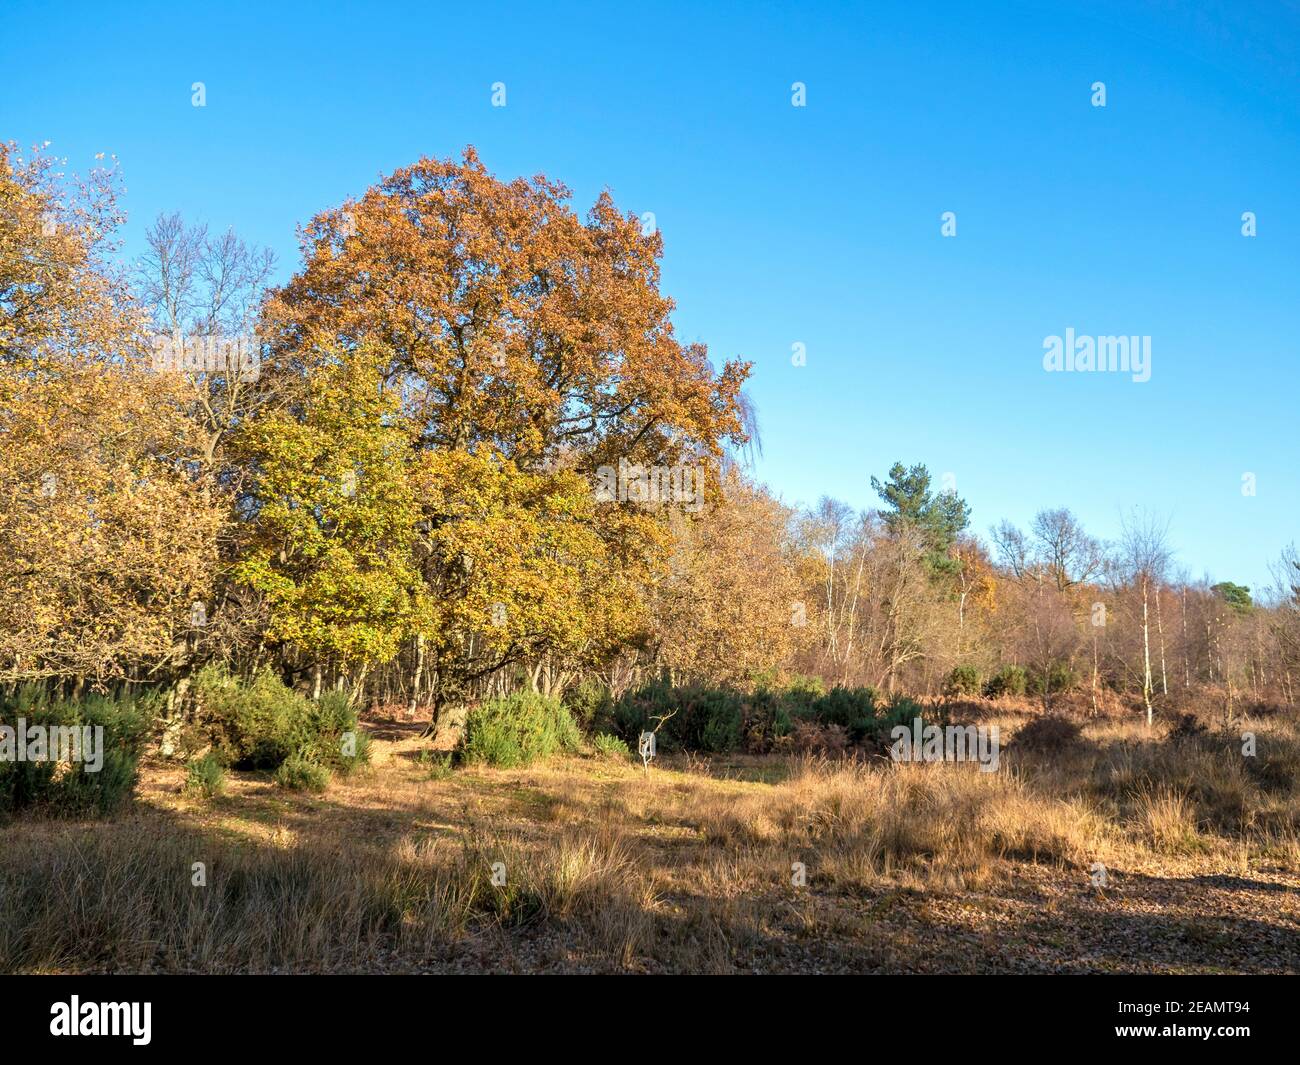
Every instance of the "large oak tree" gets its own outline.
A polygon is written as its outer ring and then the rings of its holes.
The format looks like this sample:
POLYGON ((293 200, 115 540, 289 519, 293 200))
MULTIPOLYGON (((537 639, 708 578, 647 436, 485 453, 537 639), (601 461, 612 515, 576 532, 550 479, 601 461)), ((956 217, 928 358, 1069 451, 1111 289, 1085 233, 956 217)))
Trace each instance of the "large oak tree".
MULTIPOLYGON (((379 361, 375 387, 392 401, 392 424, 407 433, 409 473, 417 509, 410 550, 423 582, 405 630, 418 647, 415 686, 419 688, 427 645, 434 704, 459 695, 470 680, 518 661, 552 677, 631 636, 652 583, 662 575, 668 540, 664 507, 595 501, 591 480, 600 466, 705 464, 745 440, 740 394, 749 364, 730 361, 715 371, 703 346, 678 343, 670 319, 674 303, 658 289, 661 240, 602 194, 584 220, 571 209, 567 189, 542 177, 500 182, 469 148, 461 162, 425 159, 390 175, 355 201, 317 216, 303 233, 304 268, 268 301, 263 330, 272 374, 309 378, 372 352, 379 361)), ((283 588, 290 569, 275 552, 262 553, 262 585, 279 584, 282 605, 296 599, 283 588)), ((253 491, 263 515, 287 512, 265 477, 253 491)))

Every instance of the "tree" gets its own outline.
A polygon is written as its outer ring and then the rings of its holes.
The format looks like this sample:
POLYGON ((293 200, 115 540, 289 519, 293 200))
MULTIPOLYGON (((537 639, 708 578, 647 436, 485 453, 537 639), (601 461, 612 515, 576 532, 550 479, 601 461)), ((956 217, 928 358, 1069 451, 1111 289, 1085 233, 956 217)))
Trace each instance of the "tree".
POLYGON ((1081 641, 1079 632, 1068 597, 1053 586, 1035 588, 1022 584, 1018 589, 1018 601, 1015 613, 1019 620, 1018 642, 1023 660, 1028 663, 1035 688, 1040 694, 1045 712, 1050 711, 1052 697, 1057 687, 1059 672, 1069 673, 1073 657, 1081 641))
POLYGON ((1254 605, 1248 587, 1238 585, 1232 582, 1221 582, 1212 586, 1212 591, 1236 613, 1242 615, 1248 614, 1254 605))
POLYGON ((1150 625, 1154 603, 1172 556, 1168 543, 1168 522, 1161 523, 1154 515, 1139 510, 1123 517, 1116 571, 1121 586, 1135 595, 1139 604, 1139 622, 1141 634, 1141 666, 1142 690, 1148 729, 1153 723, 1152 693, 1154 689, 1151 659, 1150 625))
POLYGON ((256 335, 258 313, 276 263, 273 252, 246 244, 232 229, 212 238, 205 226, 188 226, 179 214, 161 214, 145 233, 147 249, 133 270, 138 292, 154 329, 173 341, 189 343, 217 338, 244 341, 249 347, 240 351, 236 367, 171 368, 190 415, 204 429, 203 462, 229 481, 236 480, 238 471, 224 460, 223 446, 240 422, 269 397, 268 382, 258 380, 260 353, 256 335))
POLYGON ((93 168, 84 179, 67 178, 58 168, 60 162, 40 148, 25 157, 12 142, 0 143, 0 361, 20 367, 77 356, 88 361, 120 361, 122 351, 139 347, 142 325, 132 311, 125 278, 111 266, 111 255, 116 250, 115 231, 124 219, 117 205, 121 182, 115 166, 93 168))
POLYGON ((929 550, 929 561, 936 572, 951 572, 953 567, 948 555, 958 536, 970 522, 969 505, 954 492, 942 492, 936 495, 930 491, 931 478, 928 470, 922 463, 906 468, 897 461, 888 471, 888 481, 883 483, 873 476, 871 482, 873 488, 887 505, 881 516, 891 535, 898 536, 904 529, 915 529, 920 533, 929 550))
MULTIPOLYGON (((824 564, 824 588, 817 604, 830 664, 843 672, 850 654, 851 635, 856 591, 860 590, 864 564, 860 528, 855 529, 855 515, 849 505, 823 496, 814 510, 803 516, 801 533, 805 547, 815 551, 824 564), (856 564, 846 565, 845 555, 857 556, 856 564)), ((862 518, 856 518, 858 526, 862 518)))
POLYGON ((564 448, 604 461, 677 461, 697 448, 716 453, 724 437, 743 442, 737 401, 749 364, 731 361, 714 374, 703 346, 678 344, 669 318, 673 302, 658 291, 661 235, 646 235, 635 216, 620 217, 608 193, 602 194, 584 224, 568 206, 568 190, 541 177, 504 183, 490 176, 471 147, 461 163, 426 159, 396 172, 342 210, 320 214, 307 229, 303 247, 306 266, 270 301, 268 323, 273 352, 292 356, 317 332, 352 347, 368 337, 389 353, 388 378, 400 382, 406 413, 419 427, 421 446, 461 449, 488 442, 524 468, 537 468, 564 448))
POLYGON ((571 471, 536 473, 525 470, 497 451, 438 449, 420 455, 416 475, 423 530, 417 552, 426 591, 423 612, 414 622, 431 649, 434 708, 463 697, 468 683, 516 663, 531 662, 534 682, 546 675, 545 691, 561 691, 567 670, 622 644, 636 632, 643 612, 643 581, 651 570, 657 527, 644 516, 627 515, 635 524, 623 524, 620 536, 604 537, 611 528, 597 517, 598 505, 587 481, 571 471))
POLYGON ((246 521, 234 578, 264 595, 270 610, 266 639, 304 657, 316 670, 316 689, 320 691, 320 662, 331 659, 363 680, 370 665, 394 659, 417 611, 421 590, 413 553, 418 510, 413 479, 410 433, 397 412, 397 396, 379 387, 379 359, 368 348, 323 356, 291 402, 260 410, 241 425, 234 444, 239 459, 251 472, 251 483, 244 500, 246 521))
POLYGON ((434 705, 459 696, 472 680, 525 657, 560 670, 555 656, 574 660, 625 626, 610 603, 643 600, 654 565, 662 562, 671 538, 663 533, 670 508, 658 501, 596 504, 590 481, 602 467, 700 468, 746 438, 740 394, 749 364, 730 361, 715 373, 702 345, 680 345, 669 321, 673 303, 659 291, 660 235, 646 235, 636 217, 620 215, 606 192, 583 221, 569 208, 567 189, 544 178, 499 182, 468 148, 461 162, 423 159, 390 175, 356 201, 317 216, 303 234, 304 268, 267 303, 264 327, 272 373, 311 375, 323 350, 382 352, 378 378, 408 430, 418 511, 416 553, 424 589, 421 612, 411 623, 418 683, 425 645, 432 651, 434 705), (491 626, 492 608, 501 603, 507 623, 491 626))
POLYGON ((724 497, 704 513, 682 516, 672 524, 674 542, 667 573, 655 584, 653 634, 656 664, 667 668, 675 679, 741 684, 750 681, 756 675, 788 660, 792 648, 806 631, 795 560, 788 545, 789 512, 766 492, 732 469, 724 497))
POLYGON ((150 681, 169 679, 190 655, 196 630, 205 627, 223 509, 210 484, 193 475, 198 442, 170 384, 149 371, 140 321, 120 276, 107 262, 119 216, 115 170, 99 168, 80 184, 63 179, 48 156, 21 157, 12 145, 0 146, 0 678, 45 678, 150 681))
POLYGON ((1300 554, 1291 544, 1272 567, 1275 585, 1274 593, 1278 606, 1270 621, 1270 627, 1277 646, 1278 663, 1284 690, 1288 699, 1294 701, 1294 675, 1300 668, 1300 554))
POLYGON ((274 252, 249 245, 231 229, 213 238, 204 225, 188 226, 179 214, 160 214, 145 234, 147 249, 135 267, 140 296, 153 314, 155 325, 166 333, 183 332, 197 335, 246 332, 254 327, 265 288, 275 269, 274 252))
POLYGON ((15 374, 10 366, 0 366, 0 677, 151 681, 169 680, 185 662, 214 611, 210 592, 217 573, 217 542, 225 511, 210 489, 187 473, 198 441, 187 438, 190 426, 168 402, 155 377, 139 367, 73 361, 45 372, 15 374))
POLYGON ((992 537, 1002 563, 1019 580, 1049 581, 1060 592, 1084 584, 1100 575, 1103 569, 1105 557, 1102 545, 1087 534, 1080 523, 1067 508, 1038 510, 1031 522, 1028 536, 1006 520, 992 530, 992 537))

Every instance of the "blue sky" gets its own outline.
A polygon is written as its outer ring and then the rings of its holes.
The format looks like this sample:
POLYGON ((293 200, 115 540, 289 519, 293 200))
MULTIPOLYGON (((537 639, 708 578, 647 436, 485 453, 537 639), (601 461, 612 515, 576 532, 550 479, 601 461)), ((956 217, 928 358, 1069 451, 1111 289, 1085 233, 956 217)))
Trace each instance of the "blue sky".
POLYGON ((175 210, 277 249, 284 276, 297 265, 296 225, 421 155, 456 156, 470 142, 500 177, 542 172, 571 186, 581 211, 608 185, 622 209, 653 213, 665 239, 664 289, 677 300, 680 338, 707 343, 715 358, 750 358, 764 446, 757 473, 791 504, 831 495, 863 508, 876 502, 868 481, 897 459, 953 475, 981 534, 1002 517, 1024 524, 1041 506, 1070 506, 1097 536, 1116 536, 1121 512, 1138 505, 1168 516, 1179 563, 1192 572, 1261 587, 1279 550, 1300 536, 1300 437, 1296 425, 1300 301, 1300 8, 1288 1, 1237 12, 1228 4, 763 4, 708 5, 368 4, 47 4, 10 1, 0 46, 0 137, 44 142, 83 170, 98 150, 119 155, 128 187, 127 254, 157 212, 175 210), (1044 337, 1076 334, 1151 336, 1151 379, 1043 371, 1044 337), (1242 212, 1256 213, 1258 237, 1241 236, 1242 212), (207 107, 191 107, 192 82, 206 83, 207 107), (507 107, 491 107, 491 84, 506 83, 507 107), (956 212, 957 236, 940 236, 944 211, 956 212), (1091 106, 1093 82, 1106 83, 1106 108, 1091 106), (806 107, 791 106, 793 82, 806 84, 806 107), (807 365, 790 364, 794 343, 806 345, 807 365), (1256 495, 1242 495, 1244 473, 1256 475, 1256 495))

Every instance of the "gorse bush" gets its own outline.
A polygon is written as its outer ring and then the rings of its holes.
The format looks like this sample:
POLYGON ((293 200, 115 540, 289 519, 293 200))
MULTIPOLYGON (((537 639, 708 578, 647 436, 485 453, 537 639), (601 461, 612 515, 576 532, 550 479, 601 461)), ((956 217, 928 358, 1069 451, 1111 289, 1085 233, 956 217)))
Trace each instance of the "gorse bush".
POLYGON ((328 785, 330 776, 329 770, 307 754, 295 752, 283 761, 275 772, 275 780, 276 784, 289 790, 324 791, 328 785))
POLYGON ((1077 687, 1079 680, 1077 672, 1067 663, 1058 661, 1051 664, 1045 675, 1036 670, 1026 676, 1025 693, 1040 698, 1044 693, 1053 694, 1065 692, 1077 687))
POLYGON ((779 690, 781 702, 788 713, 792 716, 796 716, 802 711, 811 711, 817 701, 826 695, 825 682, 818 676, 795 676, 785 688, 779 690))
POLYGON ((611 722, 611 713, 613 701, 608 687, 599 681, 586 679, 565 694, 563 701, 575 722, 584 733, 592 733, 611 722))
POLYGON ((191 761, 188 767, 186 783, 184 789, 187 793, 206 798, 212 798, 221 794, 224 789, 226 777, 226 771, 220 760, 211 752, 191 761))
POLYGON ((677 726, 676 733, 683 747, 696 751, 719 753, 730 751, 739 746, 743 719, 743 702, 739 693, 725 688, 694 687, 683 690, 681 722, 673 721, 677 726))
POLYGON ((878 693, 871 687, 846 688, 837 686, 813 702, 807 710, 797 709, 794 716, 809 718, 824 726, 834 725, 844 729, 850 745, 860 743, 876 729, 878 693))
POLYGON ((900 725, 911 726, 916 718, 925 718, 924 708, 911 697, 896 693, 884 707, 873 728, 873 732, 883 732, 887 734, 890 730, 900 725))
POLYGON ((870 687, 835 687, 827 691, 817 679, 798 678, 785 688, 761 687, 748 695, 732 688, 697 685, 673 687, 664 681, 653 682, 621 698, 613 706, 611 714, 617 734, 630 745, 663 718, 656 740, 660 751, 682 750, 722 754, 744 745, 750 752, 763 753, 783 744, 789 736, 794 749, 842 749, 862 745, 874 746, 882 733, 886 735, 895 716, 905 715, 908 723, 922 712, 918 704, 899 696, 885 708, 876 690, 870 687))
POLYGON ((308 741, 307 699, 284 685, 278 676, 268 670, 261 671, 245 682, 220 665, 208 665, 195 676, 194 686, 197 708, 186 746, 210 745, 212 751, 225 765, 238 769, 274 769, 308 741))
POLYGON ((929 724, 936 723, 928 719, 922 706, 910 697, 896 693, 881 710, 871 727, 864 742, 869 746, 881 752, 887 751, 894 741, 891 734, 895 728, 903 727, 913 732, 919 719, 921 731, 929 724))
POLYGON ((620 700, 613 709, 614 725, 619 735, 631 745, 637 742, 642 732, 656 730, 656 748, 666 751, 681 749, 714 753, 734 750, 740 744, 745 708, 744 697, 735 689, 697 685, 675 687, 662 680, 647 685, 620 700))
POLYGON ((338 692, 324 694, 319 701, 307 704, 307 728, 309 740, 303 750, 311 754, 320 765, 346 776, 370 760, 370 736, 359 728, 358 715, 345 694, 338 692))
POLYGON ((993 698, 1004 696, 1011 696, 1017 697, 1025 695, 1027 680, 1025 671, 1021 666, 1007 665, 998 670, 988 681, 984 687, 984 695, 993 698))
POLYGON ((344 693, 330 692, 316 702, 285 686, 278 676, 269 671, 261 671, 246 681, 231 675, 223 666, 209 665, 196 676, 194 686, 197 706, 182 746, 195 752, 206 747, 223 765, 238 769, 277 770, 293 757, 297 767, 307 764, 345 774, 370 761, 369 737, 359 729, 357 715, 344 693))
POLYGON ((558 700, 527 691, 504 697, 488 700, 469 710, 460 752, 464 761, 503 767, 521 766, 557 753, 578 751, 582 737, 568 709, 558 700))
POLYGON ((591 744, 595 752, 600 756, 613 759, 627 759, 631 757, 630 748, 624 740, 617 736, 604 733, 598 733, 591 737, 591 744))
POLYGON ((0 697, 0 814, 34 808, 51 815, 109 815, 128 800, 136 782, 139 757, 158 706, 156 695, 137 698, 93 695, 77 700, 55 699, 40 685, 26 685, 13 695, 0 697), (24 760, 18 760, 20 722, 29 741, 42 736, 39 748, 27 742, 24 760), (35 725, 40 732, 28 732, 35 725))
POLYGON ((972 696, 980 694, 981 688, 979 672, 973 665, 960 665, 953 668, 947 676, 944 686, 944 693, 951 696, 972 696))
MULTIPOLYGON (((615 704, 612 710, 613 727, 616 733, 631 745, 635 745, 641 732, 645 731, 653 721, 676 712, 678 708, 673 697, 673 690, 667 683, 651 683, 635 691, 625 693, 615 704)), ((658 731, 657 745, 659 750, 671 750, 677 745, 675 739, 675 723, 669 719, 658 731)))

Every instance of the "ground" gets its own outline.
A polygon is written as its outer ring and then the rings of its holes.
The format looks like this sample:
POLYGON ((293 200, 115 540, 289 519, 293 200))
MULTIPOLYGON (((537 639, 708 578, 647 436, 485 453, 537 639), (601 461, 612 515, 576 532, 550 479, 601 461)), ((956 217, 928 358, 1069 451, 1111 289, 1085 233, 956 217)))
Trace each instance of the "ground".
POLYGON ((285 791, 264 774, 231 773, 223 796, 206 800, 184 791, 185 768, 150 755, 131 811, 107 822, 23 821, 10 824, 0 864, 0 969, 24 971, 710 972, 887 973, 1300 972, 1300 886, 1293 779, 1277 783, 1278 765, 1290 771, 1294 731, 1275 722, 1260 722, 1262 751, 1275 735, 1275 764, 1240 769, 1225 748, 1203 738, 1186 748, 1128 722, 1089 722, 1079 743, 1057 752, 1006 752, 1000 772, 982 775, 974 765, 895 765, 766 756, 666 757, 646 773, 639 764, 585 753, 515 770, 448 766, 426 755, 421 722, 375 717, 371 767, 335 781, 323 795, 285 791))

